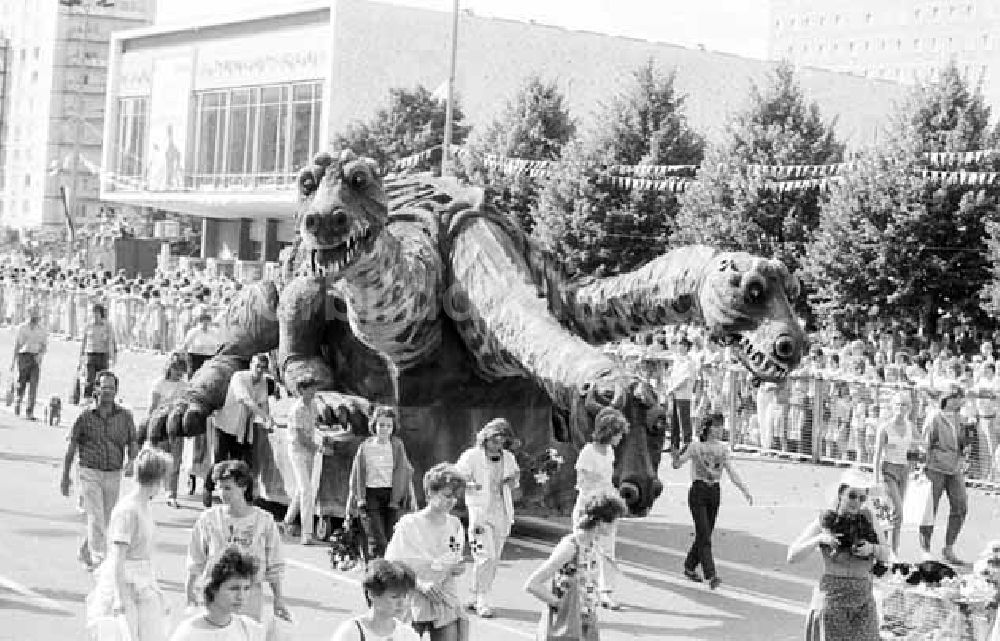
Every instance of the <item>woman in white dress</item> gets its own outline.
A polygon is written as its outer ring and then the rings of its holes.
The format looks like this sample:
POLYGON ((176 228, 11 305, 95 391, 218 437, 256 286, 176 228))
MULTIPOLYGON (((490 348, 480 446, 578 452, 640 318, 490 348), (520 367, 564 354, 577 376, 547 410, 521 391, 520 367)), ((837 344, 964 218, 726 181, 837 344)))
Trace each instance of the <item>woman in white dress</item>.
POLYGON ((172 465, 171 456, 158 450, 146 449, 138 454, 134 466, 137 483, 130 493, 117 504, 112 512, 108 529, 109 555, 98 569, 95 588, 87 598, 88 627, 92 629, 98 620, 114 615, 125 615, 132 641, 161 641, 167 637, 167 609, 164 596, 158 586, 152 561, 155 524, 151 511, 151 500, 159 491, 172 465))
POLYGON ((235 545, 226 549, 207 569, 208 578, 204 587, 204 611, 182 622, 170 637, 170 641, 264 641, 266 637, 266 628, 251 617, 241 613, 251 600, 259 567, 256 559, 235 545))
MULTIPOLYGON (((618 493, 613 484, 613 477, 615 457, 614 449, 629 430, 628 421, 620 411, 607 407, 600 410, 595 418, 595 425, 591 442, 586 444, 579 453, 575 467, 577 475, 576 485, 578 495, 573 512, 575 522, 587 496, 599 492, 618 493)), ((603 607, 616 611, 621 607, 614 598, 613 593, 616 586, 618 570, 615 559, 616 525, 612 524, 596 541, 600 552, 599 563, 599 580, 601 603, 603 607)))

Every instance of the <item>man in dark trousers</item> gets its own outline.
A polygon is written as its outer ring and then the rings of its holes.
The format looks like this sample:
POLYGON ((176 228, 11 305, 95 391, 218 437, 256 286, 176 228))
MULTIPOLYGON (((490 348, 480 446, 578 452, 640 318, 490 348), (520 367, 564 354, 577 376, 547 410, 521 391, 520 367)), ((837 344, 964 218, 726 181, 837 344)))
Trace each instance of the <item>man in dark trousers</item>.
POLYGON ((80 359, 85 368, 85 384, 82 394, 82 398, 91 398, 96 374, 101 371, 106 370, 114 364, 117 354, 117 348, 112 328, 107 321, 107 311, 103 304, 98 303, 93 306, 93 319, 86 327, 81 345, 80 359))
POLYGON ((14 359, 11 365, 11 371, 17 371, 17 392, 15 406, 15 414, 20 415, 25 392, 27 387, 27 398, 25 404, 25 415, 28 420, 34 420, 33 412, 35 403, 42 359, 47 347, 47 332, 41 324, 41 314, 38 307, 32 307, 28 312, 29 320, 17 328, 14 350, 14 359))

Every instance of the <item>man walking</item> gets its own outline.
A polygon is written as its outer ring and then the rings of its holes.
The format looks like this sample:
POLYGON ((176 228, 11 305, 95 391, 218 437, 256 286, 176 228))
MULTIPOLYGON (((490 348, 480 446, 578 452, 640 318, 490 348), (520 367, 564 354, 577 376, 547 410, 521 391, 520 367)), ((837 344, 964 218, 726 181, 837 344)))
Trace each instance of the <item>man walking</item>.
POLYGON ((87 535, 79 550, 78 559, 91 571, 106 557, 106 533, 111 513, 118 499, 123 466, 126 474, 131 474, 131 462, 137 453, 135 429, 131 412, 117 404, 118 380, 113 372, 105 370, 96 375, 96 404, 82 412, 72 426, 64 462, 60 489, 63 496, 70 496, 70 471, 75 457, 79 451, 79 477, 84 510, 87 517, 87 535))
POLYGON ((33 414, 40 374, 41 361, 47 347, 47 332, 40 322, 41 318, 40 310, 34 305, 29 311, 29 320, 18 327, 16 335, 11 371, 17 370, 17 393, 15 407, 15 414, 19 416, 21 411, 26 386, 27 392, 25 413, 27 420, 34 420, 33 414))
MULTIPOLYGON (((959 385, 952 385, 941 399, 940 411, 931 411, 925 420, 923 442, 926 453, 925 474, 932 484, 933 510, 935 517, 942 493, 947 493, 950 509, 944 545, 941 555, 944 560, 955 565, 964 564, 954 552, 954 545, 962 528, 967 512, 967 498, 964 475, 964 469, 967 462, 968 448, 959 421, 959 412, 964 402, 964 391, 959 385)), ((925 556, 930 557, 930 549, 934 526, 928 525, 919 527, 920 545, 925 556)))
POLYGON ((80 360, 84 365, 86 373, 85 383, 82 398, 88 398, 92 395, 97 373, 106 370, 113 365, 116 358, 117 347, 113 331, 106 319, 107 313, 103 304, 98 303, 93 305, 93 319, 86 327, 81 345, 80 360))
MULTIPOLYGON (((246 462, 253 472, 253 457, 254 419, 258 418, 263 422, 267 430, 273 431, 275 424, 269 412, 267 380, 265 374, 269 366, 269 360, 266 354, 261 353, 254 356, 251 360, 249 370, 235 372, 231 377, 224 406, 219 410, 215 420, 215 437, 214 464, 226 460, 240 460, 246 462)), ((214 482, 210 471, 205 479, 203 501, 206 508, 211 507, 214 482)))

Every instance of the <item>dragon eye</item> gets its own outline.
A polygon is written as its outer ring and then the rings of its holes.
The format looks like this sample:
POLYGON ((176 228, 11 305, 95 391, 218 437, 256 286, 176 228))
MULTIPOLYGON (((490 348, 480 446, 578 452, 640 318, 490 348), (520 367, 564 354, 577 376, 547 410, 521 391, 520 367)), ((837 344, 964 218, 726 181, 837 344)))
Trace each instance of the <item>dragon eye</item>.
POLYGON ((751 305, 759 304, 763 302, 766 290, 766 284, 761 276, 753 275, 747 277, 743 286, 744 292, 744 300, 746 304, 751 305))
POLYGON ((352 188, 357 189, 364 189, 368 184, 369 178, 367 172, 363 169, 359 168, 349 174, 349 182, 352 188))

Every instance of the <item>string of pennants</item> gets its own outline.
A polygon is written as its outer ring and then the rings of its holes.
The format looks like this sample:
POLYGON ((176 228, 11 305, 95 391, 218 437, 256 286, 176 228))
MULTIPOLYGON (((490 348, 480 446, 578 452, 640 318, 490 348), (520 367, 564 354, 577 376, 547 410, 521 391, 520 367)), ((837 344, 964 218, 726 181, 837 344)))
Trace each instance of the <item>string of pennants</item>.
MULTIPOLYGON (((598 177, 599 183, 633 190, 681 193, 693 182, 698 165, 609 165, 598 177)), ((845 162, 817 165, 749 165, 748 176, 767 180, 760 186, 780 192, 814 189, 826 189, 842 180, 841 171, 856 169, 857 162, 845 162)), ((547 177, 569 163, 562 161, 518 159, 488 153, 482 160, 487 167, 509 175, 527 174, 532 177, 547 177)), ((1000 178, 1000 172, 953 171, 925 169, 917 173, 923 179, 946 185, 994 185, 1000 178)), ((931 166, 958 165, 965 163, 979 163, 1000 157, 1000 149, 985 149, 966 152, 932 152, 923 154, 931 166)), ((395 169, 408 169, 428 160, 442 146, 438 145, 401 159, 395 163, 395 169)), ((453 153, 457 156, 469 153, 465 148, 453 145, 453 153)))

